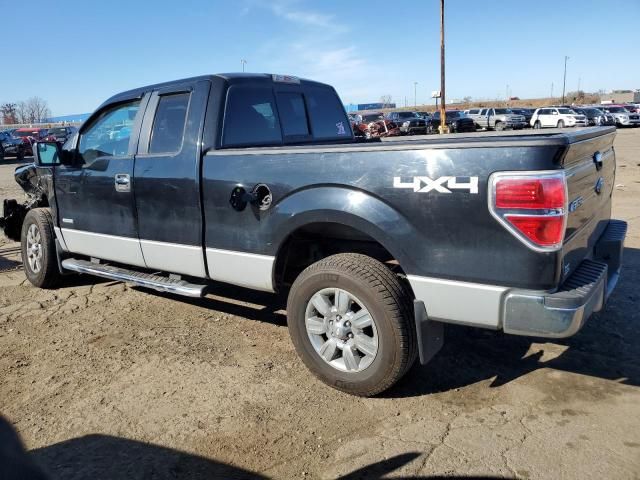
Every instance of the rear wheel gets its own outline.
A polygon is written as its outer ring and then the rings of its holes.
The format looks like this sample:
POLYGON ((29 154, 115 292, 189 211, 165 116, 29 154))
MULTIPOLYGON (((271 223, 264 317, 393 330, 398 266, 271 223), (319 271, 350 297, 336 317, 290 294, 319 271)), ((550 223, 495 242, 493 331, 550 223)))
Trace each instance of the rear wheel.
POLYGON ((23 161, 25 156, 25 149, 21 146, 19 147, 18 147, 16 155, 18 161, 23 161))
POLYGON ((369 396, 382 392, 400 379, 416 359, 417 345, 411 298, 407 288, 396 275, 380 262, 361 254, 338 254, 323 259, 304 270, 295 281, 289 294, 287 309, 289 331, 297 353, 312 373, 328 385, 354 395, 369 396))
POLYGON ((496 131, 502 131, 504 130, 504 126, 503 122, 496 122, 494 127, 496 131))
POLYGON ((557 128, 564 128, 565 126, 565 124, 563 120, 559 120, 557 124, 557 128))
POLYGON ((0 145, 0 161, 3 161, 5 156, 5 153, 3 148, 1 144, 0 145))
POLYGON ((25 274, 28 280, 35 286, 42 288, 53 288, 59 284, 61 277, 57 263, 52 217, 49 208, 36 208, 28 212, 23 222, 21 236, 21 248, 25 274))

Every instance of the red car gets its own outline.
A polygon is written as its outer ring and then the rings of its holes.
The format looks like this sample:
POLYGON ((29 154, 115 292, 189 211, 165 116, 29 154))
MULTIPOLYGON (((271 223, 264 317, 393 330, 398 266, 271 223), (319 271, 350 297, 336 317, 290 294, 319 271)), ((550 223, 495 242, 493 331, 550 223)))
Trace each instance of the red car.
POLYGON ((370 138, 392 136, 397 136, 401 134, 398 126, 393 122, 385 118, 382 113, 369 113, 361 115, 359 120, 352 125, 355 136, 359 137, 370 138))
POLYGON ((25 149, 25 155, 29 156, 33 155, 32 144, 37 141, 42 140, 47 136, 48 129, 42 128, 19 128, 13 132, 13 136, 17 137, 22 139, 25 149))

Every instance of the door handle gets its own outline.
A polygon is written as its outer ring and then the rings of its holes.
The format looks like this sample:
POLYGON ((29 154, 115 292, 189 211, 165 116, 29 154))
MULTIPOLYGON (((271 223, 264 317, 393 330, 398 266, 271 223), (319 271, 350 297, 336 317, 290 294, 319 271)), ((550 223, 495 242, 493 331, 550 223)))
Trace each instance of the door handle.
POLYGON ((115 174, 115 190, 118 192, 130 192, 131 188, 130 181, 130 174, 115 174))

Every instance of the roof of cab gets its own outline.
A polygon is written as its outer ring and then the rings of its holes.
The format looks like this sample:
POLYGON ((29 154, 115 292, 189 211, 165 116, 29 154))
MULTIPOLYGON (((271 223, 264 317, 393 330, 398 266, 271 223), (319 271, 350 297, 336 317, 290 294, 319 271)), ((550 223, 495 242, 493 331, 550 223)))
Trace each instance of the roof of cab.
MULTIPOLYGON (((244 83, 281 83, 275 79, 275 76, 293 78, 300 82, 300 84, 323 86, 329 86, 329 85, 314 81, 297 77, 262 73, 221 73, 217 74, 205 75, 181 79, 140 87, 119 93, 114 95, 108 99, 99 107, 122 100, 134 98, 141 95, 145 92, 180 84, 206 80, 212 81, 218 79, 223 81, 228 85, 244 83)), ((284 81, 283 83, 292 83, 284 81)))

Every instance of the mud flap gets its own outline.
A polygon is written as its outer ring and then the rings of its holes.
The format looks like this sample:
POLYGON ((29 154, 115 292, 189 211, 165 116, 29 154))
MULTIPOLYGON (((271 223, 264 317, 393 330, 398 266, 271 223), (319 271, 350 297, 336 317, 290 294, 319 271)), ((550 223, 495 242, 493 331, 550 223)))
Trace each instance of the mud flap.
POLYGON ((414 302, 414 314, 416 325, 416 329, 420 362, 423 365, 427 364, 439 351, 442 347, 444 342, 444 325, 440 322, 429 320, 424 302, 416 300, 414 302))

